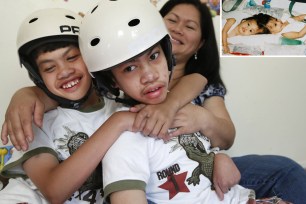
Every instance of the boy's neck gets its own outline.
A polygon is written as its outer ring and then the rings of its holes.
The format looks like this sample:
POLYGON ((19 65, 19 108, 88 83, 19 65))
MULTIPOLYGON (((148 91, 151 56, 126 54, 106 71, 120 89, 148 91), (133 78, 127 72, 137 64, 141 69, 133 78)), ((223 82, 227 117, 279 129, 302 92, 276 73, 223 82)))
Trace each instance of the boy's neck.
POLYGON ((90 112, 103 108, 104 104, 104 101, 102 97, 101 98, 97 95, 95 91, 92 91, 92 92, 89 96, 87 100, 82 105, 78 110, 84 112, 90 112))

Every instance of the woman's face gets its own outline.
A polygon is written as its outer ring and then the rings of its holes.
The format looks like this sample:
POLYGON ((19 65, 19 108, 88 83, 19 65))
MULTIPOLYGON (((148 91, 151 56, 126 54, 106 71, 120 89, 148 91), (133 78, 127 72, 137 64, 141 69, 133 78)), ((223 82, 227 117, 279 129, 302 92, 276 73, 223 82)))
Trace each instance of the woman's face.
POLYGON ((164 20, 171 36, 172 48, 173 53, 175 56, 177 61, 185 60, 187 62, 188 59, 196 53, 198 49, 202 46, 201 35, 202 37, 201 29, 200 14, 198 10, 192 5, 188 4, 179 4, 172 9, 165 17, 164 15, 164 20))

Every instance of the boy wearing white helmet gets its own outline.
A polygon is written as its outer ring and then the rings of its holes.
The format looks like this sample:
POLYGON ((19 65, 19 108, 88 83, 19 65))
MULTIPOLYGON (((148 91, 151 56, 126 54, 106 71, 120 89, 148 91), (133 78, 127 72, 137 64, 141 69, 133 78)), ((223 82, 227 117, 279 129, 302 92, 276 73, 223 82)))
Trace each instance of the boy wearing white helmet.
MULTIPOLYGON (((98 92, 109 97, 113 97, 117 100, 128 105, 133 105, 140 102, 146 104, 159 104, 165 100, 168 92, 169 77, 173 64, 170 39, 162 18, 156 9, 148 2, 131 1, 103 1, 85 16, 81 26, 80 41, 80 49, 86 64, 94 79, 95 85, 98 92), (120 96, 120 90, 124 92, 124 96, 120 96), (120 16, 115 14, 120 12, 120 16)), ((147 199, 153 203, 219 203, 220 201, 216 193, 212 191, 210 179, 212 174, 214 156, 208 139, 199 133, 181 135, 166 142, 145 136, 140 133, 124 132, 108 151, 103 160, 103 181, 105 195, 110 197, 111 204, 128 203, 146 203, 147 199)), ((236 185, 225 195, 222 203, 246 203, 250 200, 254 200, 253 191, 236 185)), ((124 106, 118 110, 126 110, 129 108, 124 106)), ((186 106, 193 106, 191 103, 186 106)))
MULTIPOLYGON (((105 153, 122 131, 127 129, 129 123, 125 120, 128 116, 123 113, 115 113, 106 123, 105 121, 114 111, 113 103, 106 99, 100 98, 92 88, 92 79, 82 58, 78 45, 78 37, 81 18, 78 14, 65 9, 54 8, 36 11, 24 20, 19 29, 17 42, 19 55, 21 63, 27 70, 32 80, 49 96, 59 103, 60 107, 45 114, 42 127, 33 126, 35 138, 29 145, 29 149, 25 151, 19 151, 13 150, 12 156, 1 172, 2 176, 13 178, 5 188, 0 191, 0 200, 4 203, 83 203, 90 204, 103 202, 101 161, 105 153), (118 128, 114 129, 111 124, 116 124, 118 128), (99 126, 105 122, 104 127, 99 126)), ((131 116, 135 113, 126 113, 131 116)))

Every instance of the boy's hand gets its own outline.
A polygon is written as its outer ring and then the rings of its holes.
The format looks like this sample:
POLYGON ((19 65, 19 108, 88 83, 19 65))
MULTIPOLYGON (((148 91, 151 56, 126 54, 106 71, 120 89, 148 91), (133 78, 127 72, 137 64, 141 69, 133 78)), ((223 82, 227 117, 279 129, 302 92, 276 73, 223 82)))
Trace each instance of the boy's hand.
POLYGON ((224 194, 226 194, 230 189, 230 188, 239 183, 241 176, 241 175, 238 169, 232 160, 228 155, 221 153, 215 155, 214 165, 213 180, 213 184, 215 188, 215 190, 220 200, 224 200, 224 194))
POLYGON ((40 100, 37 95, 22 90, 17 91, 12 98, 10 103, 7 109, 4 122, 2 126, 1 135, 2 143, 7 145, 8 141, 8 135, 11 142, 17 150, 28 150, 28 142, 32 141, 34 137, 32 127, 32 117, 35 124, 39 127, 42 125, 42 121, 44 112, 44 104, 40 100))
POLYGON ((230 49, 228 45, 224 46, 223 47, 223 53, 226 54, 230 52, 230 49))
POLYGON ((176 112, 177 111, 170 107, 165 103, 161 103, 163 104, 153 105, 145 105, 141 104, 130 108, 131 113, 132 112, 138 112, 138 113, 134 122, 133 126, 133 130, 137 130, 141 131, 144 135, 148 135, 154 137, 155 137, 166 140, 168 135, 168 130, 173 120, 174 116, 176 112))
POLYGON ((111 125, 116 124, 117 129, 116 130, 122 133, 122 132, 126 131, 137 132, 140 130, 133 130, 133 124, 137 114, 129 111, 119 111, 112 114, 107 121, 107 122, 111 124, 111 125))

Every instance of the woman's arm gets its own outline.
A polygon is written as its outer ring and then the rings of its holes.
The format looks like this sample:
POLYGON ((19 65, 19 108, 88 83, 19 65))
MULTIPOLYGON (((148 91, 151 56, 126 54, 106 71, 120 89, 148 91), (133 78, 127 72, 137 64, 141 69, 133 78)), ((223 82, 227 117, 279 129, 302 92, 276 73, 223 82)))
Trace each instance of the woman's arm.
MULTIPOLYGON (((180 110, 176 116, 172 127, 179 127, 176 131, 172 132, 172 136, 175 136, 186 133, 196 132, 200 131, 201 133, 209 138, 212 146, 222 149, 227 149, 231 147, 234 141, 235 135, 235 129, 224 103, 224 98, 217 96, 211 96, 210 98, 206 99, 202 105, 203 107, 197 105, 189 104, 180 110)), ((239 171, 231 159, 225 154, 220 153, 215 156, 214 160, 213 183, 217 194, 221 201, 224 199, 224 194, 227 193, 230 188, 238 183, 240 179, 239 171)))
MULTIPOLYGON (((212 96, 204 101, 203 107, 197 105, 189 104, 180 110, 176 116, 172 127, 179 127, 177 130, 171 133, 172 136, 194 132, 198 132, 199 131, 210 139, 212 146, 221 148, 222 149, 228 149, 233 144, 235 136, 235 129, 233 124, 226 109, 223 98, 218 96, 212 96)), ((224 194, 227 193, 230 188, 238 183, 240 179, 239 171, 231 159, 225 154, 220 153, 215 156, 214 160, 213 183, 217 194, 221 201, 224 199, 224 194)))
POLYGON ((21 149, 26 150, 28 147, 27 141, 32 141, 34 137, 32 127, 32 120, 39 127, 42 125, 43 115, 46 111, 56 108, 58 104, 47 96, 40 88, 35 86, 31 87, 26 87, 19 90, 14 94, 7 109, 5 116, 5 120, 2 126, 1 137, 3 144, 8 144, 8 135, 10 136, 10 140, 17 150, 21 149))
POLYGON ((222 30, 222 40, 223 52, 225 53, 229 53, 230 50, 229 50, 227 38, 228 38, 228 32, 233 25, 236 21, 234 18, 228 18, 222 30))
POLYGON ((173 122, 172 127, 180 127, 175 131, 170 133, 170 137, 177 136, 182 134, 200 131, 201 133, 209 138, 213 147, 218 147, 221 149, 229 149, 232 145, 234 141, 235 137, 235 129, 234 125, 226 108, 223 98, 218 96, 212 96, 204 101, 202 107, 200 106, 189 104, 180 110, 176 116, 173 122))
POLYGON ((224 98, 217 96, 206 99, 202 105, 207 114, 203 114, 203 126, 200 131, 211 140, 212 147, 219 147, 222 149, 227 150, 233 145, 235 137, 235 127, 232 121, 224 102, 224 98))
POLYGON ((28 176, 48 200, 51 203, 64 203, 73 193, 77 191, 86 180, 101 161, 108 150, 121 134, 124 130, 131 130, 135 114, 125 111, 123 112, 116 112, 85 142, 67 159, 60 163, 57 160, 53 155, 45 153, 32 157, 25 162, 23 166, 28 176))
POLYGON ((167 96, 165 103, 173 104, 174 106, 176 103, 176 109, 178 110, 184 106, 189 103, 199 95, 203 90, 207 83, 207 79, 202 75, 198 73, 194 73, 187 75, 183 76, 177 84, 172 88, 167 96))
POLYGON ((140 105, 130 109, 133 112, 139 112, 135 120, 133 128, 137 129, 141 129, 144 135, 148 135, 155 136, 159 138, 164 138, 168 136, 168 131, 175 115, 178 110, 198 96, 201 92, 207 83, 207 79, 199 73, 194 73, 189 75, 183 76, 177 84, 172 88, 168 94, 166 99, 163 103, 155 105, 146 105, 148 106, 140 105))

